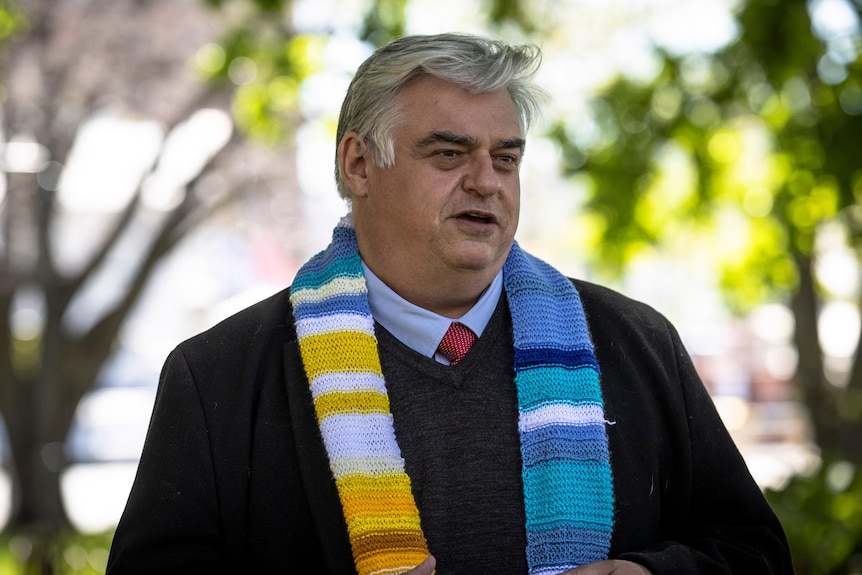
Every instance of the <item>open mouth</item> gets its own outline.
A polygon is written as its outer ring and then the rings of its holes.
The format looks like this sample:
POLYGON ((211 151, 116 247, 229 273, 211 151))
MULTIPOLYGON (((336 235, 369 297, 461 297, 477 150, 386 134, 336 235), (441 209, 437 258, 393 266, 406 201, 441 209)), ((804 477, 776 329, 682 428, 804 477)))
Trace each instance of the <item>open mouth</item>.
POLYGON ((475 212, 466 212, 459 215, 458 219, 471 222, 487 224, 494 223, 495 219, 493 216, 485 213, 475 212))

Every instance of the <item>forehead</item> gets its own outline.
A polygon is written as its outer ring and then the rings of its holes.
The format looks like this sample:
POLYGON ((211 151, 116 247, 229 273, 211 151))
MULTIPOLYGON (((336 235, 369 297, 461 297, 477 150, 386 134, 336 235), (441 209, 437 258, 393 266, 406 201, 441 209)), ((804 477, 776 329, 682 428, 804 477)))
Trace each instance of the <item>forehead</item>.
POLYGON ((507 90, 475 94, 447 81, 428 75, 423 75, 413 80, 404 87, 398 96, 399 114, 399 126, 396 131, 396 135, 420 137, 424 134, 436 131, 449 131, 467 134, 478 138, 489 137, 495 140, 507 140, 523 137, 517 110, 507 90))

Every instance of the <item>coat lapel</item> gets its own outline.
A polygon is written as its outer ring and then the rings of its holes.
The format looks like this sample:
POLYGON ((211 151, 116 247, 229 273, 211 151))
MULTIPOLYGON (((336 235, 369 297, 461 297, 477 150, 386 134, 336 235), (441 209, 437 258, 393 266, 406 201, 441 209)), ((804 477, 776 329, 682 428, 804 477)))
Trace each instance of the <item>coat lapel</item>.
POLYGON ((306 376, 302 364, 297 343, 295 339, 284 345, 284 368, 291 423, 294 431, 296 452, 301 465, 300 472, 318 533, 318 538, 324 551, 330 574, 356 574, 355 568, 342 509, 333 477, 329 468, 328 459, 316 419, 306 376))

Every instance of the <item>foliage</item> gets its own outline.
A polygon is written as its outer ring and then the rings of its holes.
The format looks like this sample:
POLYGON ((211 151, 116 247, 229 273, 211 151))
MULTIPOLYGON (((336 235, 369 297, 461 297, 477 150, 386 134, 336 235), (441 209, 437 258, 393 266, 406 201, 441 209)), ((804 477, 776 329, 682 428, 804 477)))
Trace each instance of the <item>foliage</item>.
POLYGON ((818 334, 817 313, 828 295, 815 274, 818 232, 827 224, 841 224, 862 255, 862 171, 859 164, 858 139, 862 129, 862 66, 859 4, 836 0, 831 7, 842 7, 843 28, 828 30, 812 16, 817 1, 781 0, 748 0, 740 3, 737 38, 715 53, 674 54, 657 46, 658 72, 649 79, 621 77, 609 84, 590 104, 589 121, 573 117, 559 118, 551 133, 563 151, 566 174, 586 183, 588 197, 582 226, 593 231, 593 244, 586 249, 603 272, 619 274, 637 254, 681 240, 700 248, 699 257, 719 262, 725 296, 730 307, 741 315, 767 300, 789 303, 796 321, 794 341, 798 355, 797 381, 800 398, 811 407, 817 438, 824 452, 862 462, 857 416, 850 415, 843 406, 854 402, 862 385, 862 354, 858 353, 845 388, 828 383, 818 334))
POLYGON ((239 129, 255 140, 269 144, 273 144, 289 139, 299 120, 297 109, 299 87, 303 80, 320 67, 319 61, 324 45, 321 38, 294 32, 289 19, 292 2, 280 0, 261 0, 237 2, 221 0, 207 0, 206 4, 227 14, 230 23, 218 41, 207 45, 198 54, 197 62, 202 78, 215 89, 231 89, 233 114, 239 129))
MULTIPOLYGON (((70 531, 65 531, 52 539, 49 549, 45 555, 45 560, 48 564, 47 572, 69 575, 101 575, 105 573, 108 554, 113 533, 85 535, 70 531)), ((31 575, 26 566, 27 557, 32 551, 32 543, 26 536, 9 534, 0 539, 0 575, 31 575)))
MULTIPOLYGON (((239 129, 254 140, 269 145, 276 145, 291 140, 301 118, 298 104, 300 87, 307 78, 322 69, 324 54, 331 34, 329 30, 299 31, 294 28, 291 19, 293 1, 285 0, 257 0, 253 1, 207 0, 206 4, 229 16, 231 23, 217 42, 206 45, 199 55, 198 66, 204 79, 215 88, 230 87, 233 91, 232 99, 233 115, 239 129)), ((375 0, 364 16, 361 30, 357 31, 358 39, 377 47, 404 33, 406 0, 375 0)))
POLYGON ((812 254, 817 226, 826 220, 854 214, 861 174, 854 143, 862 129, 862 62, 858 54, 846 67, 846 76, 842 81, 825 80, 817 74, 817 63, 829 55, 823 42, 814 35, 805 3, 796 1, 749 0, 739 14, 740 38, 717 54, 674 55, 658 52, 663 61, 662 71, 646 83, 624 77, 613 83, 592 103, 593 128, 600 133, 587 142, 571 118, 563 118, 552 133, 564 149, 568 173, 585 175, 593 186, 586 211, 599 220, 600 233, 596 239, 596 259, 607 270, 620 271, 640 247, 659 244, 676 234, 675 220, 711 229, 717 240, 744 248, 724 261, 728 300, 742 311, 796 287, 792 253, 812 254), (753 241, 735 241, 721 230, 730 208, 743 207, 732 231, 753 241))
POLYGON ((11 40, 17 35, 25 33, 28 27, 28 23, 26 17, 20 9, 12 2, 8 0, 0 0, 0 46, 5 48, 5 44, 11 40))
POLYGON ((376 47, 382 46, 397 37, 402 36, 405 32, 405 11, 407 0, 375 0, 372 8, 365 16, 362 28, 359 33, 358 37, 376 47))
POLYGON ((767 491, 767 497, 783 524, 791 549, 796 570, 807 575, 845 575, 862 572, 862 507, 859 503, 862 499, 862 474, 857 466, 847 461, 832 461, 821 466, 817 472, 807 477, 796 477, 781 491, 767 491))

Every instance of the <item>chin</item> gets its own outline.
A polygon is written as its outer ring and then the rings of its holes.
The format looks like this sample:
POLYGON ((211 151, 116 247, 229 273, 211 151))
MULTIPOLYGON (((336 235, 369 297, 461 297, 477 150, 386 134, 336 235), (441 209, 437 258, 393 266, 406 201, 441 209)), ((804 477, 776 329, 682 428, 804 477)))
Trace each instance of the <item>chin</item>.
POLYGON ((469 271, 481 272, 486 271, 490 268, 493 268, 495 272, 500 268, 505 260, 505 254, 501 255, 497 253, 490 253, 487 250, 482 253, 473 252, 460 254, 452 258, 453 266, 458 269, 469 271))

